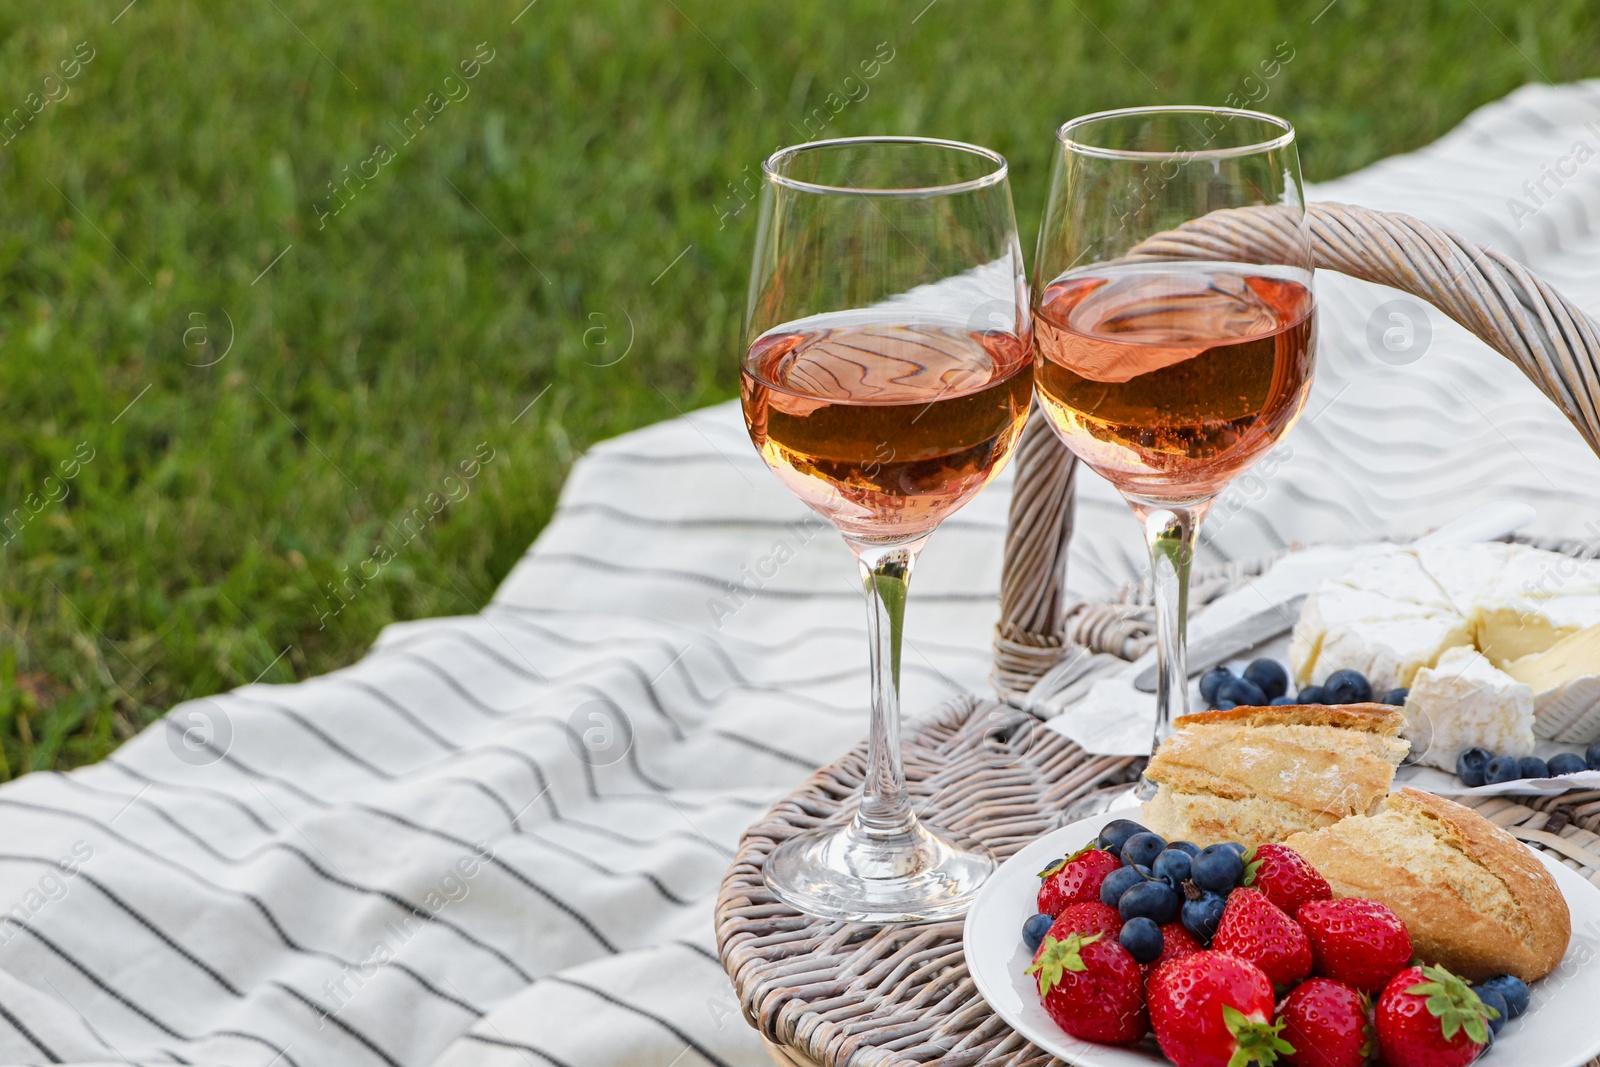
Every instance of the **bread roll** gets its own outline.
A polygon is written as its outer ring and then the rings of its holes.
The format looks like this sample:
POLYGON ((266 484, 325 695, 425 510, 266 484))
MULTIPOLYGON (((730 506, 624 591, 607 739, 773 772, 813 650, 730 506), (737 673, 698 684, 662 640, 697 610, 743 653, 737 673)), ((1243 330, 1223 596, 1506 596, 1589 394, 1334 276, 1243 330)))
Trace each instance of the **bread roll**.
POLYGON ((1345 816, 1372 812, 1389 790, 1396 767, 1409 748, 1398 736, 1406 718, 1392 705, 1370 704, 1246 707, 1183 716, 1152 759, 1145 774, 1160 787, 1155 797, 1144 805, 1144 824, 1171 840, 1189 840, 1201 846, 1234 840, 1248 846, 1284 840, 1291 834, 1331 825, 1345 816))
POLYGON ((1407 788, 1390 796, 1378 814, 1350 818, 1315 832, 1296 834, 1285 841, 1327 879, 1336 897, 1364 897, 1383 902, 1405 922, 1417 954, 1425 963, 1438 963, 1475 982, 1506 972, 1531 983, 1549 973, 1564 956, 1571 932, 1568 907, 1551 873, 1524 845, 1472 809, 1437 796, 1407 788))

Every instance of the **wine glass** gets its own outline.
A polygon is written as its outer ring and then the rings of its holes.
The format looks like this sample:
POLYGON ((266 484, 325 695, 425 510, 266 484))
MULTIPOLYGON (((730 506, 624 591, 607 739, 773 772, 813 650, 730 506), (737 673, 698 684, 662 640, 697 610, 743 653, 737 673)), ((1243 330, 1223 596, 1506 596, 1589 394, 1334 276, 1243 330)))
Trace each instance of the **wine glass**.
POLYGON ((974 496, 1002 468, 1021 433, 1033 392, 1029 302, 1004 158, 989 150, 957 142, 907 137, 863 137, 817 141, 780 150, 766 160, 749 300, 740 393, 749 434, 765 461, 787 488, 839 530, 857 559, 867 601, 871 698, 866 776, 859 805, 848 825, 820 827, 779 844, 766 860, 765 882, 780 899, 807 914, 866 922, 921 921, 959 915, 995 866, 982 844, 919 820, 908 797, 900 748, 899 675, 907 584, 917 555, 936 526, 974 496))
MULTIPOLYGON (((1186 652, 1187 589, 1198 529, 1215 496, 1274 446, 1300 416, 1311 387, 1315 342, 1312 259, 1294 131, 1286 120, 1262 113, 1211 107, 1141 107, 1086 115, 1063 124, 1035 263, 1034 302, 1035 375, 1040 404, 1066 446, 1121 491, 1143 527, 1151 558, 1157 626, 1158 690, 1153 750, 1171 733, 1173 718, 1188 711, 1186 652)), ((1140 781, 1139 799, 1154 795, 1153 782, 1140 781)))

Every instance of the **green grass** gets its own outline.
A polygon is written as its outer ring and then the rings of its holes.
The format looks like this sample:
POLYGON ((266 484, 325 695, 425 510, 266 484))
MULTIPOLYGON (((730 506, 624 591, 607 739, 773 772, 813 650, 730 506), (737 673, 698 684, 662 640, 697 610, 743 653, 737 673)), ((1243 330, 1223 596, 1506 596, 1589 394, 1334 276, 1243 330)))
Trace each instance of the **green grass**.
POLYGON ((735 194, 773 147, 804 138, 805 115, 827 115, 826 134, 921 132, 986 143, 1010 156, 1025 246, 1031 248, 1056 123, 1078 112, 1143 102, 1218 102, 1261 91, 1248 79, 1283 41, 1294 51, 1259 104, 1298 123, 1307 176, 1324 179, 1430 141, 1476 107, 1527 81, 1600 74, 1600 16, 1591 5, 1491 0, 1402 4, 1347 0, 1286 5, 1129 0, 733 5, 702 0, 539 0, 512 23, 524 0, 424 0, 420 3, 154 0, 64 0, 0 13, 0 117, 38 91, 59 95, 0 149, 0 346, 0 503, 13 520, 0 571, 0 777, 96 760, 175 702, 255 680, 292 681, 353 661, 387 621, 476 611, 548 518, 568 467, 592 442, 735 394, 735 355, 754 214, 735 194), (399 126, 483 41, 494 55, 409 144, 399 126), (376 561, 388 562, 337 616, 326 586, 376 561), (458 497, 402 546, 404 518, 448 491, 458 497), (81 41, 95 54, 70 82, 43 82, 81 41), (333 216, 328 185, 363 167, 370 177, 333 216), (494 455, 471 480, 445 481, 481 448, 494 455), (69 483, 49 480, 81 445, 88 456, 69 483), (845 80, 887 54, 871 81, 845 80))

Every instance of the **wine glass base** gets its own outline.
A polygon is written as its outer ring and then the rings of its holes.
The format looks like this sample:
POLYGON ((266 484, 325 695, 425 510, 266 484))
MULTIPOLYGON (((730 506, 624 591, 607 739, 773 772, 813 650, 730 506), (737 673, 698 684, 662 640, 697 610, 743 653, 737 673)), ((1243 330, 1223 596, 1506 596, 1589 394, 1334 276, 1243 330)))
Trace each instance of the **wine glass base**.
POLYGON ((781 901, 805 913, 827 919, 883 924, 947 920, 962 916, 998 863, 984 845, 964 835, 913 820, 905 831, 889 834, 874 833, 854 822, 845 827, 812 830, 786 840, 769 855, 763 871, 766 884, 781 901))

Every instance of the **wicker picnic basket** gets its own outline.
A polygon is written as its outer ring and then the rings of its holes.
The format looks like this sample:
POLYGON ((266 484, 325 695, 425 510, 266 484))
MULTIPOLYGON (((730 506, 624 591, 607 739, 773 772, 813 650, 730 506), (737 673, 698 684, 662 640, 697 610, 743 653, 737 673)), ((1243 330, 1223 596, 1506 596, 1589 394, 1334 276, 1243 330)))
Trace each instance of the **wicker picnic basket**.
MULTIPOLYGON (((905 763, 913 802, 932 820, 981 840, 1003 858, 1057 825, 1068 801, 1136 777, 1142 759, 1091 755, 1039 724, 1031 710, 1042 678, 1053 694, 1141 655, 1152 641, 1154 621, 1146 590, 1137 586, 1112 603, 1072 603, 1065 587, 1065 561, 1072 531, 1074 460, 1036 411, 1019 445, 1007 540, 993 675, 1000 702, 964 696, 905 730, 905 763)), ((761 868, 771 848, 796 833, 848 817, 865 771, 865 743, 812 778, 748 829, 722 887, 715 916, 719 951, 745 1015, 778 1063, 806 1067, 899 1067, 934 1062, 955 1067, 978 1062, 1019 1067, 1051 1060, 990 1011, 966 971, 960 921, 884 927, 812 919, 777 902, 762 882, 761 868)), ((1431 303, 1519 366, 1600 453, 1600 325, 1510 257, 1408 216, 1322 202, 1306 211, 1316 267, 1395 287, 1431 303)), ((1547 852, 1600 884, 1600 790, 1540 799, 1485 798, 1477 809, 1520 839, 1547 852)), ((1216 212, 1142 244, 1139 251, 1184 258, 1250 261, 1251 248, 1266 254, 1283 235, 1238 212, 1216 212)), ((1190 601, 1193 611, 1259 572, 1267 561, 1196 573, 1190 601)), ((1545 546, 1578 555, 1600 555, 1600 547, 1570 542, 1545 546)))

